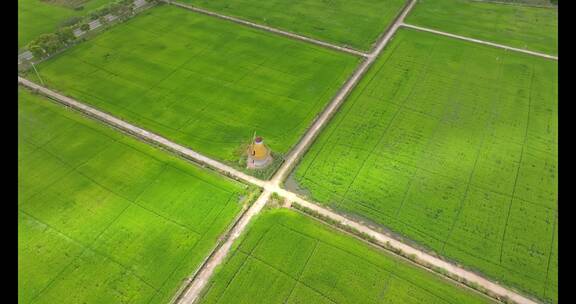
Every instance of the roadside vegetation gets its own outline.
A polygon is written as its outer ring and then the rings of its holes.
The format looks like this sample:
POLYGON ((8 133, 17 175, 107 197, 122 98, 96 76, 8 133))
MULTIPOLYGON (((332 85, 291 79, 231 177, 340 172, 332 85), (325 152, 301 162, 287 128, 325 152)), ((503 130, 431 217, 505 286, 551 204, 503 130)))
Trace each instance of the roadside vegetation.
POLYGON ((18 180, 18 295, 19 303, 166 303, 181 285, 184 279, 196 269, 240 211, 246 200, 252 198, 248 187, 199 168, 63 107, 24 89, 19 89, 18 180))
POLYGON ((246 232, 234 245, 225 263, 220 267, 207 287, 204 296, 198 303, 380 303, 490 303, 487 298, 457 286, 429 272, 416 267, 405 261, 365 244, 354 238, 334 230, 316 221, 288 209, 268 209, 257 217, 246 232))
POLYGON ((57 32, 61 28, 65 28, 74 25, 92 12, 114 1, 115 0, 96 0, 80 1, 68 0, 56 1, 34 0, 18 0, 18 47, 19 49, 25 46, 33 40, 43 34, 48 34, 57 32))
POLYGON ((361 82, 297 167, 294 176, 300 187, 308 191, 312 199, 344 212, 359 216, 368 222, 382 225, 438 254, 480 271, 488 276, 552 302, 557 302, 557 105, 557 62, 413 30, 402 29, 361 82))

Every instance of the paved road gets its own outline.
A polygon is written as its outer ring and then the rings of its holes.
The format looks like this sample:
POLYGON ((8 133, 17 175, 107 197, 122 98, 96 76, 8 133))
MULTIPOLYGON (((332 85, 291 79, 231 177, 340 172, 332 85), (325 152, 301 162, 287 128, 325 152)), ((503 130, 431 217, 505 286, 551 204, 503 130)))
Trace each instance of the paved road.
POLYGON ((523 53, 535 56, 537 56, 549 59, 558 60, 557 56, 536 52, 524 49, 521 49, 499 44, 481 40, 453 34, 436 30, 418 26, 404 23, 403 22, 402 26, 422 31, 424 31, 436 34, 450 37, 471 42, 473 42, 486 45, 504 49, 523 53))
POLYGON ((282 30, 248 21, 233 17, 220 14, 210 11, 196 7, 181 3, 168 0, 161 0, 164 2, 196 12, 219 18, 227 20, 259 29, 278 34, 289 37, 293 39, 299 40, 311 43, 325 47, 352 54, 357 56, 366 57, 369 55, 365 53, 357 50, 349 48, 331 44, 326 42, 303 36, 282 30))

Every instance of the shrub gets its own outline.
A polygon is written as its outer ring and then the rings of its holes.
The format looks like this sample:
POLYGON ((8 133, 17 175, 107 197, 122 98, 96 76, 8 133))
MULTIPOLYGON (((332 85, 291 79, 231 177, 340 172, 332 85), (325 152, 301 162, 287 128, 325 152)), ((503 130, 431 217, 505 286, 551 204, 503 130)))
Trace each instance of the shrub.
POLYGON ((56 35, 62 44, 67 44, 74 40, 75 38, 72 27, 65 27, 58 30, 57 29, 56 35))
MULTIPOLYGON (((50 54, 56 51, 61 48, 63 44, 59 36, 55 33, 51 33, 47 34, 43 34, 34 40, 28 45, 34 46, 38 55, 42 54, 43 55, 50 54), (38 54, 38 48, 43 50, 38 54)), ((36 54, 32 53, 36 56, 36 54)))

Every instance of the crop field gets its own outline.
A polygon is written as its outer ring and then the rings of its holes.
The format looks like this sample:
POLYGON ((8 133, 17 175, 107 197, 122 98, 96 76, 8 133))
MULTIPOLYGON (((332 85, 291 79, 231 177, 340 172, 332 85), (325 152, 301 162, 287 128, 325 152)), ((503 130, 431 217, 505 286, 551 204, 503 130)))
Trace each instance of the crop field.
POLYGON ((554 55, 558 55, 558 10, 554 8, 544 8, 473 1, 469 0, 420 0, 406 19, 406 23, 427 27, 451 33, 510 46, 554 55))
POLYGON ((182 283, 183 279, 192 273, 216 243, 217 239, 232 222, 239 212, 249 191, 246 186, 193 166, 186 162, 38 96, 19 88, 18 179, 18 303, 167 303, 182 283))
POLYGON ((298 0, 294 1, 276 0, 261 1, 257 0, 177 0, 180 2, 190 4, 227 15, 236 17, 271 26, 306 36, 329 42, 354 48, 360 50, 368 51, 401 10, 407 0, 366 0, 356 1, 334 0, 330 1, 310 0, 298 0))
POLYGON ((86 15, 91 11, 112 2, 112 0, 92 0, 86 1, 82 4, 83 8, 79 11, 62 5, 58 5, 42 0, 18 0, 18 48, 23 47, 41 34, 53 32, 67 20, 74 17, 80 17, 86 15))
POLYGON ((553 7, 556 3, 557 5, 557 0, 472 0, 475 1, 492 2, 499 3, 497 2, 503 3, 507 3, 509 4, 520 5, 540 6, 553 7))
POLYGON ((558 128, 557 62, 549 60, 414 30, 401 29, 397 34, 305 156, 293 175, 299 186, 315 200, 341 211, 384 226, 439 254, 478 270, 491 277, 552 302, 557 302, 557 250, 558 162, 557 158, 558 128))
MULTIPOLYGON (((304 132, 312 120, 330 100, 354 69, 360 58, 260 31, 172 6, 162 5, 143 12, 138 16, 109 30, 93 39, 77 46, 54 58, 39 65, 39 72, 46 84, 66 94, 214 158, 237 165, 240 159, 245 159, 243 147, 256 134, 263 136, 268 146, 276 153, 285 154, 304 132)), ((29 79, 37 80, 32 71, 29 79)))
POLYGON ((271 209, 260 215, 251 225, 247 231, 235 244, 226 261, 210 282, 200 303, 369 303, 489 303, 486 298, 456 286, 452 283, 362 242, 293 211, 285 209, 271 209))

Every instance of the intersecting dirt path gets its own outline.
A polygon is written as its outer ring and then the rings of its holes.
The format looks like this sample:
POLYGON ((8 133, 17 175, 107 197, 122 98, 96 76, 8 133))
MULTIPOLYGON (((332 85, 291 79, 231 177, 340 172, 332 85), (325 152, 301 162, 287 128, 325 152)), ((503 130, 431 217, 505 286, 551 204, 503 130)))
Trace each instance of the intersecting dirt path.
MULTIPOLYGON (((177 303, 192 303, 198 299, 214 272, 215 268, 223 263, 233 243, 242 233, 248 224, 263 208, 272 193, 277 193, 291 202, 296 202, 301 205, 358 230, 371 236, 380 244, 388 244, 406 253, 415 255, 419 260, 444 269, 449 272, 485 288, 500 296, 505 296, 520 304, 533 304, 537 302, 459 266, 438 258, 359 223, 304 199, 280 186, 282 182, 301 158, 308 148, 342 103, 379 55, 401 25, 443 35, 509 49, 540 56, 547 56, 557 60, 557 57, 511 48, 473 39, 404 24, 403 20, 414 5, 417 0, 410 0, 388 30, 378 41, 373 51, 369 54, 360 53, 364 60, 290 153, 278 171, 270 181, 263 181, 173 142, 163 137, 128 123, 113 116, 58 93, 19 76, 18 82, 46 96, 55 101, 70 107, 143 140, 157 145, 197 163, 208 166, 232 178, 261 187, 264 191, 235 224, 231 229, 224 241, 220 243, 195 274, 177 299, 177 303)), ((287 35, 293 34, 259 25, 248 25, 287 35)), ((312 39, 296 35, 294 38, 320 44, 312 39)), ((335 48, 335 46, 321 42, 327 47, 335 48)), ((242 20, 232 20, 241 23, 250 23, 242 20)), ((218 15, 220 18, 230 19, 231 17, 218 15)), ((217 15, 210 12, 202 12, 212 15, 217 15)), ((350 52, 350 48, 342 51, 350 52)))

